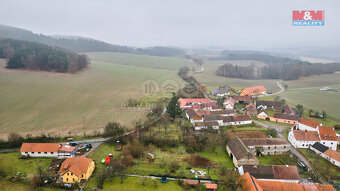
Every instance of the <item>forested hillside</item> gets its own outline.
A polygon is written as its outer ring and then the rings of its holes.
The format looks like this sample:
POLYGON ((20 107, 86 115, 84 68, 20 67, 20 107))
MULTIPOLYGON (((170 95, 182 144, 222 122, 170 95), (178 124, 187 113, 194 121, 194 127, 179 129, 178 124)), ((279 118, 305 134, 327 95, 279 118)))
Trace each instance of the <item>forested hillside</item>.
POLYGON ((59 48, 53 47, 46 45, 37 43, 18 40, 8 39, 0 39, 0 58, 8 58, 7 68, 12 69, 16 69, 20 68, 34 70, 38 70, 58 72, 69 72, 73 73, 79 71, 88 66, 89 62, 88 57, 84 54, 80 55, 75 53, 63 50, 59 48))
POLYGON ((157 56, 166 56, 170 57, 175 56, 184 56, 186 52, 181 49, 169 47, 160 47, 138 48, 123 46, 115 45, 111 44, 101 41, 88 38, 81 37, 59 36, 49 36, 41 34, 36 34, 30 31, 18 28, 8 26, 4 25, 0 25, 0 37, 5 38, 9 38, 13 39, 29 41, 41 43, 49 45, 58 46, 70 50, 77 52, 99 52, 101 51, 126 53, 141 54, 157 56))

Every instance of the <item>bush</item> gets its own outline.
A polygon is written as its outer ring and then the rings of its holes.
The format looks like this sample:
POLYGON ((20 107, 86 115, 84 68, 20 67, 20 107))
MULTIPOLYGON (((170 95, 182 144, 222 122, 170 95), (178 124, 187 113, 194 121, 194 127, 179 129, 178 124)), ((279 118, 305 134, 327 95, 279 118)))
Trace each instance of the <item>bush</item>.
POLYGON ((133 157, 130 155, 124 155, 123 158, 122 163, 123 163, 125 167, 133 166, 134 164, 133 157))
POLYGON ((180 167, 181 166, 177 163, 179 162, 172 161, 169 165, 169 169, 171 173, 175 173, 180 167))
POLYGON ((129 150, 124 152, 126 152, 130 151, 131 154, 133 158, 139 158, 143 156, 145 152, 145 148, 144 145, 143 145, 138 141, 134 141, 134 142, 127 144, 124 148, 124 150, 129 150))
POLYGON ((185 158, 184 161, 191 165, 192 166, 196 167, 200 167, 205 168, 209 166, 210 167, 217 167, 220 165, 216 164, 207 158, 201 156, 196 154, 193 154, 191 155, 190 156, 185 158))

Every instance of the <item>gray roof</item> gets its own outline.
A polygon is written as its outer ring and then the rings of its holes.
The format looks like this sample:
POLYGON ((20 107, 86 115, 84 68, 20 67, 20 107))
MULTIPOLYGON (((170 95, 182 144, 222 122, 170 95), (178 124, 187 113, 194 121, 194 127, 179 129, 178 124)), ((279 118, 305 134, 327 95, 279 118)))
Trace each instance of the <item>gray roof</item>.
POLYGON ((277 145, 290 145, 285 139, 277 138, 244 138, 240 140, 247 146, 259 146, 266 145, 264 146, 277 145))
POLYGON ((256 101, 256 107, 257 107, 261 105, 269 107, 280 108, 282 107, 282 103, 277 101, 256 101))
POLYGON ((213 121, 222 120, 222 116, 220 115, 207 115, 204 117, 204 121, 213 121))
POLYGON ((243 159, 256 159, 256 158, 247 147, 243 143, 238 137, 235 138, 229 141, 227 145, 230 150, 235 158, 238 160, 243 159))
POLYGON ((224 88, 216 88, 212 89, 211 93, 215 95, 220 94, 225 94, 229 93, 229 90, 228 90, 224 88))
POLYGON ((330 148, 328 148, 328 147, 318 142, 316 142, 310 147, 312 147, 322 153, 323 153, 330 148))

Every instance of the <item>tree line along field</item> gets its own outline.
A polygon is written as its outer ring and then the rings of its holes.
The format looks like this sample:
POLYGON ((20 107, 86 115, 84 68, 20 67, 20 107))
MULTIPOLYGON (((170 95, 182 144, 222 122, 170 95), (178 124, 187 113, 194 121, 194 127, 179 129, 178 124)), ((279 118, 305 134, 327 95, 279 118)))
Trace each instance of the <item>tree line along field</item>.
POLYGON ((105 62, 95 60, 101 58, 97 55, 91 58, 92 62, 86 70, 75 74, 67 74, 44 72, 4 69, 6 60, 1 60, 0 75, 0 119, 0 133, 2 138, 6 138, 9 132, 18 132, 24 135, 28 133, 35 135, 42 133, 53 133, 65 135, 70 131, 82 136, 82 132, 91 132, 102 128, 109 121, 118 121, 129 128, 135 121, 144 117, 147 111, 134 111, 121 109, 121 100, 125 101, 130 98, 138 99, 142 96, 140 92, 141 86, 145 80, 155 80, 160 84, 169 79, 174 80, 180 83, 181 79, 178 77, 176 67, 181 66, 180 62, 182 61, 184 66, 189 61, 182 59, 175 59, 177 62, 172 62, 172 58, 137 55, 133 62, 129 56, 123 57, 115 53, 109 54, 105 52, 105 62), (160 65, 165 68, 157 67, 156 62, 160 65), (171 69, 173 63, 177 66, 171 69))

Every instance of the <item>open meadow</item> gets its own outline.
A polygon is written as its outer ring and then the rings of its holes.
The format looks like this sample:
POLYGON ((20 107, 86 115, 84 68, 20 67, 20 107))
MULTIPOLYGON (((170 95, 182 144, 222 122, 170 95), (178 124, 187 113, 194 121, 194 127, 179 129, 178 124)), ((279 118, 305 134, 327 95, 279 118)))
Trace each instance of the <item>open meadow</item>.
POLYGON ((141 91, 141 87, 144 81, 149 80, 154 80, 160 85, 165 81, 169 79, 180 83, 181 79, 177 75, 178 69, 181 65, 190 64, 187 60, 176 58, 157 57, 136 55, 136 58, 131 61, 131 55, 122 57, 121 54, 112 53, 112 56, 108 53, 103 54, 103 61, 97 61, 102 54, 90 53, 92 62, 86 70, 75 74, 14 70, 5 69, 5 60, 1 60, 0 65, 0 119, 0 134, 2 138, 6 138, 9 132, 17 132, 25 135, 28 133, 35 135, 42 133, 52 133, 65 135, 70 131, 81 135, 85 132, 91 133, 95 130, 101 129, 109 121, 118 121, 127 127, 131 127, 133 122, 144 117, 148 110, 142 110, 138 111, 134 110, 121 109, 121 101, 126 101, 131 98, 137 99, 142 97, 141 91))

